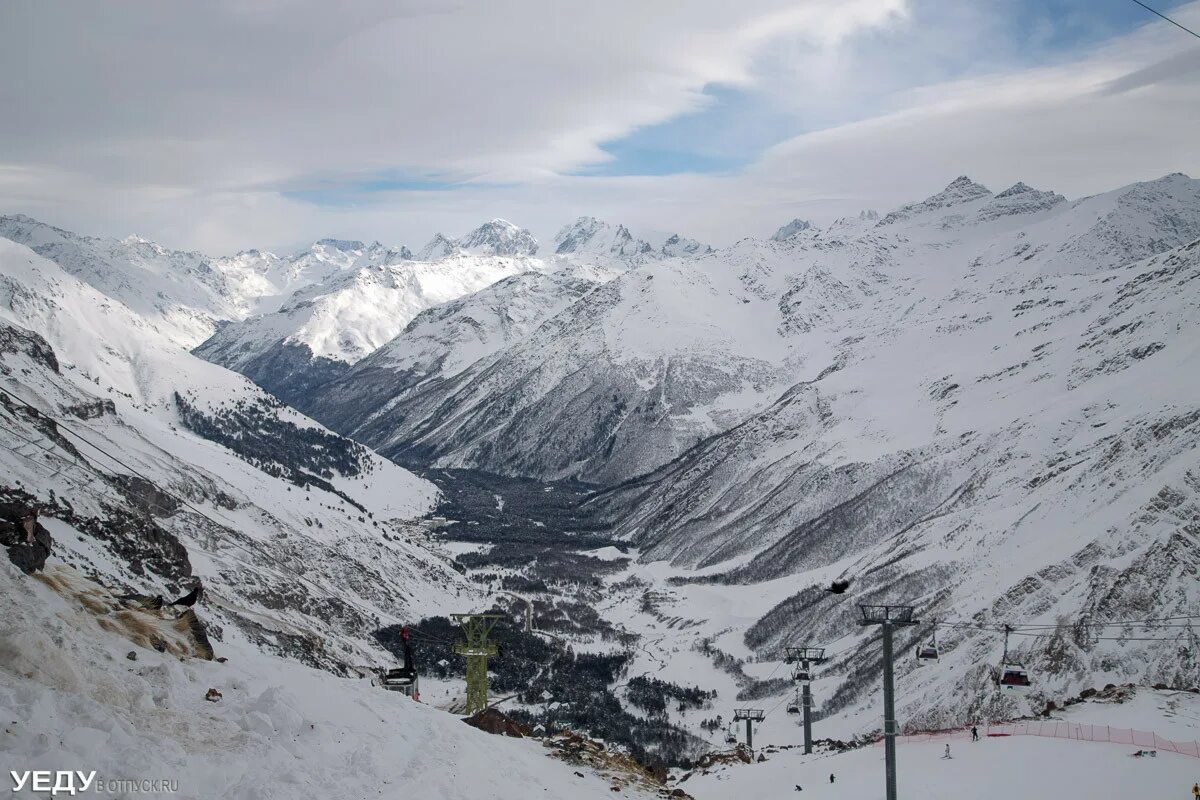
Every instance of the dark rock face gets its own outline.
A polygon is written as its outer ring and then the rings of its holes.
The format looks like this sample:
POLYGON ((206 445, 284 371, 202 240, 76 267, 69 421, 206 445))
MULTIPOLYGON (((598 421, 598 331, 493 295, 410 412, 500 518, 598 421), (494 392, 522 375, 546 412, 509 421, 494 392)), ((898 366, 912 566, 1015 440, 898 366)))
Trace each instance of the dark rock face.
POLYGON ((0 543, 7 547, 9 559, 27 575, 44 569, 45 563, 52 550, 52 538, 48 530, 38 522, 36 516, 31 509, 22 507, 15 503, 0 503, 0 543))
MULTIPOLYGON (((36 333, 28 330, 4 323, 0 323, 0 354, 12 353, 26 355, 34 361, 47 367, 55 373, 59 372, 59 363, 53 349, 46 340, 36 333)), ((8 370, 0 363, 0 372, 8 375, 8 370)))
POLYGON ((300 487, 316 486, 342 497, 353 505, 358 505, 332 485, 329 480, 337 476, 354 476, 360 474, 367 460, 365 450, 361 445, 316 427, 301 427, 280 418, 274 408, 239 401, 230 408, 223 407, 214 413, 206 412, 177 393, 175 398, 182 422, 190 430, 208 440, 224 445, 257 468, 282 478, 300 487))
POLYGON ((462 720, 467 724, 491 734, 502 735, 518 738, 528 737, 534 734, 529 727, 510 718, 495 708, 488 708, 462 720))
MULTIPOLYGON (((342 361, 316 356, 306 344, 291 342, 280 342, 239 367, 238 371, 287 404, 301 410, 311 405, 319 388, 338 379, 350 369, 350 365, 342 361)), ((216 364, 229 365, 228 355, 219 351, 214 343, 219 341, 219 333, 192 351, 197 355, 216 364)))

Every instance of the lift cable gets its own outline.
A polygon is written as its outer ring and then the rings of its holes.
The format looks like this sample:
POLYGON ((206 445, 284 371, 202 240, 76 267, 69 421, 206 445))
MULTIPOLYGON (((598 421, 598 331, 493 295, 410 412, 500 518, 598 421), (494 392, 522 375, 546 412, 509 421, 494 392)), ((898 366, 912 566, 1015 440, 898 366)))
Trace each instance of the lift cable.
POLYGON ((1130 1, 1195 37, 1200 39, 1200 34, 1186 27, 1180 23, 1139 0, 1132 0, 1130 1))

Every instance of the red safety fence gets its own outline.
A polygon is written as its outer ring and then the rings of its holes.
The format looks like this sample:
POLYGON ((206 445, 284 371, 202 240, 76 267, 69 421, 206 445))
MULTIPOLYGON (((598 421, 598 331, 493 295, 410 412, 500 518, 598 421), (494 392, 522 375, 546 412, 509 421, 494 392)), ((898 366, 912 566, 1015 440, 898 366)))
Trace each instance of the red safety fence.
MULTIPOLYGON (((1200 743, 1193 741, 1176 741, 1164 738, 1153 732, 1126 728, 1051 720, 1041 721, 1024 721, 978 727, 981 737, 1031 736, 1128 745, 1144 749, 1157 750, 1200 758, 1200 743)), ((902 734, 900 741, 914 741, 942 739, 954 736, 971 735, 969 727, 902 734)))

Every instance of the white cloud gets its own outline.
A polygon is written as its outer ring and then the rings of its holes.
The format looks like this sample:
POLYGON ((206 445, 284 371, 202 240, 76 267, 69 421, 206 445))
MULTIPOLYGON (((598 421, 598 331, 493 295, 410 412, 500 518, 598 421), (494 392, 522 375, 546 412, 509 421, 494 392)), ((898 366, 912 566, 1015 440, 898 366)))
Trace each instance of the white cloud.
MULTIPOLYGON (((213 4, 80 3, 69 16, 49 4, 6 4, 0 12, 0 69, 17 79, 0 83, 0 107, 14 111, 0 128, 0 211, 22 211, 90 231, 121 234, 134 230, 173 245, 222 251, 249 246, 285 246, 332 234, 419 244, 437 230, 458 234, 482 219, 502 215, 545 235, 576 213, 593 213, 647 228, 670 228, 718 242, 767 232, 796 214, 823 217, 864 206, 885 207, 929 193, 963 171, 996 187, 1021 179, 1076 195, 1178 170, 1200 172, 1200 50, 1179 31, 1159 22, 1056 67, 1011 67, 1012 48, 996 43, 983 76, 977 63, 961 81, 939 81, 942 62, 959 62, 996 30, 995 12, 944 14, 941 32, 912 17, 905 0, 779 0, 578 4, 558 0, 452 5, 440 2, 326 4, 296 0, 213 4), (603 157, 599 143, 701 106, 711 83, 743 86, 820 119, 858 118, 778 144, 740 175, 639 178, 572 177, 563 173, 603 157), (458 175, 506 184, 451 192, 378 192, 353 207, 319 207, 280 195, 278 188, 396 169, 458 175)), ((1200 23, 1200 2, 1174 12, 1200 23)))

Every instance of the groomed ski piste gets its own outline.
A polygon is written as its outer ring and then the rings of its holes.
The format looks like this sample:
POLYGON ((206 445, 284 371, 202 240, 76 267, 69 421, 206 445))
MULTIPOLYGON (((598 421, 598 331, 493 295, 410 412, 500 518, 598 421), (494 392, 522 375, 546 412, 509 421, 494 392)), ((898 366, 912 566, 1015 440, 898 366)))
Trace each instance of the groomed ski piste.
MULTIPOLYGON (((985 738, 972 744, 969 734, 915 741, 901 739, 897 747, 897 796, 922 800, 1073 800, 1077 799, 1117 800, 1125 798, 1190 798, 1192 784, 1200 778, 1200 759, 1159 751, 1156 756, 1132 757, 1135 748, 1120 745, 1033 737, 985 738), (943 758, 947 742, 951 745, 951 759, 943 758)), ((766 762, 715 767, 708 775, 697 774, 680 786, 699 800, 714 798, 827 798, 831 800, 873 800, 884 797, 884 752, 881 744, 835 755, 815 753, 806 757, 796 750, 768 754, 766 762)), ((1119 721, 1145 724, 1151 720, 1128 719, 1118 706, 1111 716, 1119 721)))
MULTIPOLYGON (((264 653, 229 629, 216 654, 226 662, 188 659, 136 645, 99 627, 96 616, 37 577, 24 576, 5 559, 0 569, 0 775, 37 770, 95 772, 94 781, 169 781, 178 789, 160 797, 238 800, 321 798, 400 798, 461 799, 600 798, 651 796, 638 787, 551 758, 537 741, 488 734, 464 724, 459 717, 379 688, 367 680, 345 679, 264 653), (210 688, 222 693, 216 702, 205 701, 210 688)), ((155 796, 134 788, 96 794, 93 784, 89 796, 114 797, 155 796)), ((82 576, 51 564, 49 573, 72 576, 78 589, 93 588, 82 576)), ((48 797, 27 785, 7 796, 22 798, 48 797)))

